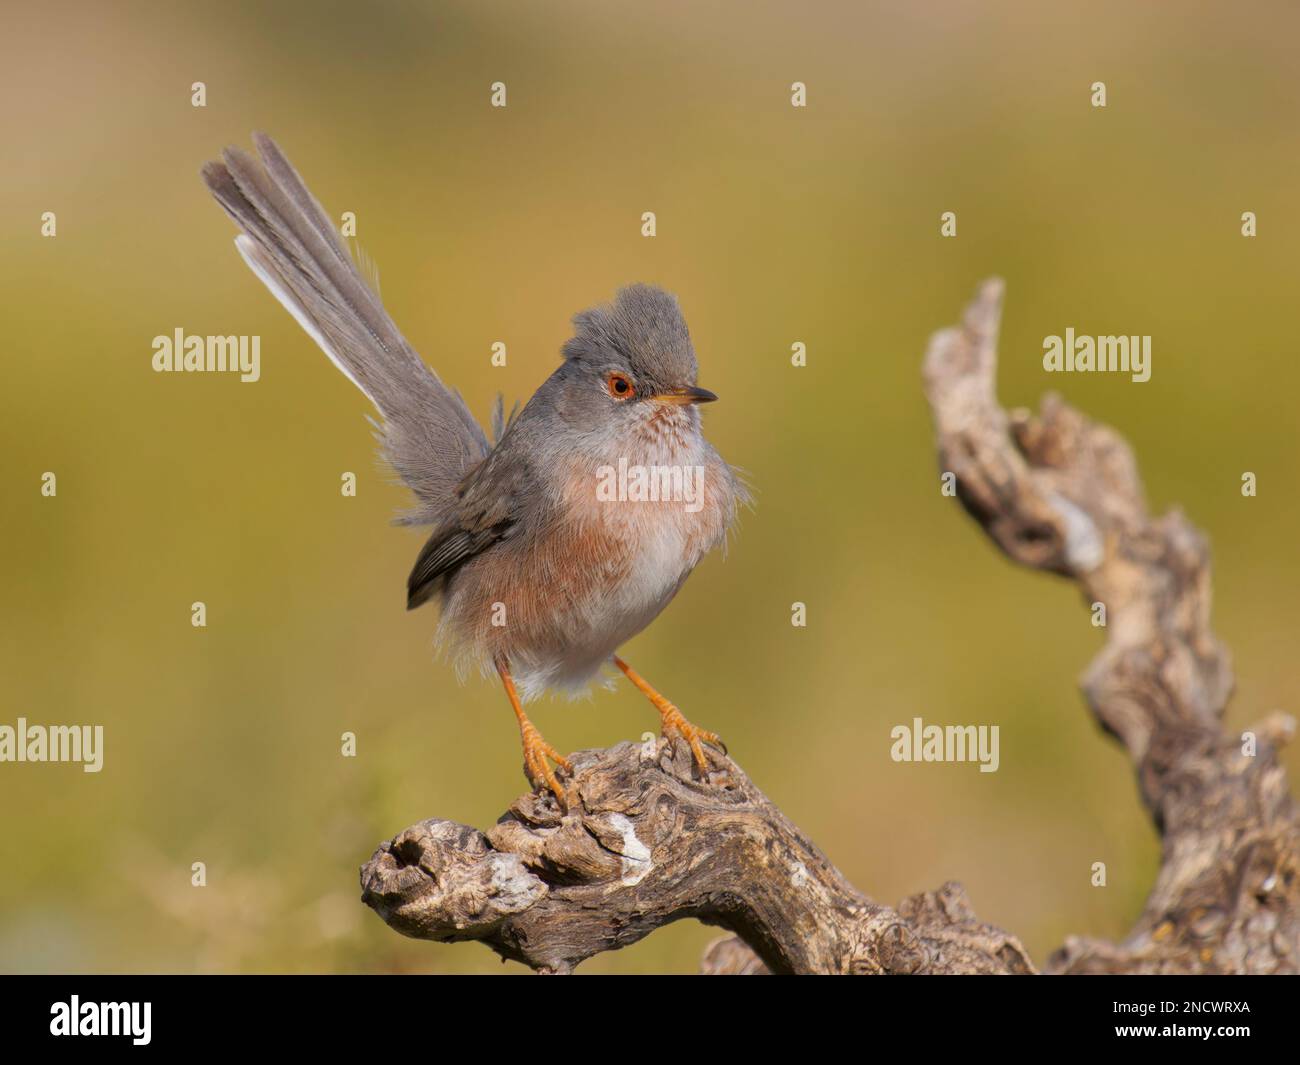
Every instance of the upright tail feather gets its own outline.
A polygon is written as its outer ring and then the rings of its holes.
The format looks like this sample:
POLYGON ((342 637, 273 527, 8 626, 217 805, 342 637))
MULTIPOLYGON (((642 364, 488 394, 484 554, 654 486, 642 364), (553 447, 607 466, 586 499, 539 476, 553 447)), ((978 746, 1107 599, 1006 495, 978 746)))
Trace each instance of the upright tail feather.
POLYGON ((357 268, 324 211, 277 145, 265 134, 253 134, 261 161, 234 147, 202 168, 202 176, 210 191, 243 232, 235 238, 237 248, 248 265, 334 363, 371 400, 384 419, 382 438, 386 459, 420 499, 419 521, 435 521, 455 499, 455 488, 468 470, 488 454, 488 440, 457 392, 447 388, 411 348, 357 268))

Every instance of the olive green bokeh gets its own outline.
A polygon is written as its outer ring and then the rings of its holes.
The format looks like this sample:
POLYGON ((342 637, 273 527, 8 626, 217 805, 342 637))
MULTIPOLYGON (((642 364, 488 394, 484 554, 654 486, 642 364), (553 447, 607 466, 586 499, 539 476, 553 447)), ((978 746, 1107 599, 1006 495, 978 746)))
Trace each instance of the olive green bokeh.
MULTIPOLYGON (((514 719, 495 684, 458 681, 431 656, 432 610, 404 613, 404 580, 420 538, 386 524, 405 498, 375 466, 366 405, 244 267, 196 172, 219 149, 262 127, 279 140, 331 213, 357 212, 359 242, 380 266, 385 303, 416 348, 485 417, 496 391, 525 399, 555 364, 572 313, 639 279, 679 293, 716 404, 705 413, 709 436, 754 482, 757 501, 725 559, 710 558, 626 657, 698 722, 719 731, 751 775, 862 889, 885 901, 960 878, 982 918, 1018 931, 1039 962, 1068 933, 1120 936, 1140 909, 1159 855, 1124 757, 1085 714, 1074 681, 1102 643, 1073 587, 1008 565, 940 488, 918 368, 929 333, 954 320, 980 278, 1008 279, 999 391, 1018 405, 1053 387, 1132 441, 1154 506, 1182 505, 1215 547, 1216 625, 1239 669, 1232 727, 1296 705, 1300 518, 1294 322, 1300 117, 1292 50, 1300 22, 1294 5, 970 4, 569 4, 13 4, 0 79, 5 386, 0 392, 3 571, 0 720, 105 725, 105 769, 0 764, 0 970, 514 972, 479 947, 402 941, 359 905, 355 870, 380 840, 426 815, 488 826, 523 785, 514 719), (1152 381, 1044 375, 1041 338, 1065 330, 1153 335, 1152 381), (174 330, 262 336, 262 381, 152 373, 150 338, 174 330), (888 730, 911 719, 1001 726, 1001 769, 892 763, 888 730), (958 238, 938 236, 943 210, 958 212, 958 238), (509 107, 487 106, 495 80, 507 82, 509 107), (808 83, 808 108, 789 106, 793 81, 808 83), (1089 886, 1092 862, 1107 862, 1109 887, 1089 886), (1258 213, 1259 237, 1239 235, 1244 210, 1258 213), (340 496, 342 471, 359 474, 357 498, 340 496), (193 601, 207 602, 208 628, 190 627, 193 601), (58 237, 40 236, 41 212, 57 212, 58 237), (1108 108, 1088 105, 1095 80, 1107 82, 1108 108), (808 628, 791 628, 792 602, 808 604, 808 628), (190 887, 191 862, 206 862, 208 887, 190 887), (38 493, 45 470, 58 473, 57 498, 38 493), (346 730, 358 734, 358 758, 339 756, 346 730), (508 367, 489 365, 495 340, 508 344, 508 367), (1259 475, 1258 498, 1239 493, 1246 470, 1259 475), (808 367, 790 367, 793 342, 807 344, 808 367), (646 210, 657 212, 658 236, 639 235, 646 210), (196 80, 207 83, 207 108, 189 104, 196 80)), ((626 684, 589 702, 540 704, 535 720, 560 749, 607 745, 656 726, 654 711, 626 684)), ((692 971, 714 930, 683 922, 584 971, 692 971)))

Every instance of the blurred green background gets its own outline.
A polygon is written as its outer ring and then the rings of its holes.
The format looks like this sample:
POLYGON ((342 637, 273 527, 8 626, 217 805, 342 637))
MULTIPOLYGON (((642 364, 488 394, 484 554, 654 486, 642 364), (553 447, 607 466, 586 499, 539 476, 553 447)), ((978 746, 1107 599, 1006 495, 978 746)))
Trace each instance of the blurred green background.
MULTIPOLYGON (((1007 404, 1031 404, 1053 387, 1134 444, 1154 507, 1182 506, 1211 537, 1216 559, 1215 622, 1239 669, 1232 727, 1295 705, 1300 576, 1295 301, 1300 99, 1292 54, 1300 17, 1295 4, 1166 4, 256 3, 7 4, 0 85, 5 387, 0 390, 1 722, 104 724, 106 768, 0 764, 0 970, 521 972, 476 946, 403 941, 358 903, 357 868, 381 839, 428 815, 487 827, 523 787, 516 724, 495 684, 462 685, 431 654, 434 611, 404 612, 404 581, 421 538, 386 523, 406 499, 376 467, 364 401, 241 264, 230 225, 198 181, 198 166, 257 127, 275 135, 331 213, 357 212, 359 244, 379 263, 386 305, 416 348, 485 417, 496 391, 525 399, 556 364, 571 314, 640 279, 679 293, 701 357, 710 438, 758 489, 727 559, 710 558, 626 657, 695 719, 723 734, 744 768, 864 891, 886 902, 960 878, 982 918, 1019 932, 1039 963, 1069 933, 1122 936, 1141 907, 1159 852, 1124 755, 1090 723, 1075 681, 1102 641, 1072 586, 1009 566, 940 488, 919 364, 929 333, 954 321, 981 277, 1008 279, 999 391, 1007 404), (1001 769, 891 763, 889 729, 914 717, 1001 726, 1001 769), (1065 330, 1153 335, 1153 380, 1043 374, 1041 338, 1065 330), (262 381, 151 372, 151 338, 175 329, 262 336, 262 381), (944 210, 958 212, 958 238, 938 236, 944 210), (509 108, 488 107, 495 80, 507 82, 509 108), (1107 862, 1109 887, 1090 887, 1091 862, 1107 862), (342 731, 357 732, 359 757, 340 757, 342 731), (808 108, 789 106, 794 80, 808 83, 808 108), (208 603, 208 628, 190 626, 192 601, 208 603), (1106 81, 1109 107, 1088 105, 1093 81, 1106 81), (1244 210, 1259 215, 1258 238, 1239 235, 1244 210), (1239 495, 1244 470, 1259 475, 1258 498, 1239 495), (791 628, 793 601, 808 603, 808 628, 791 628), (41 212, 57 212, 58 237, 40 236, 41 212), (638 235, 645 210, 658 213, 658 237, 638 235), (346 470, 361 477, 355 500, 338 492, 346 470), (202 860, 209 886, 190 888, 190 863, 202 860), (489 365, 495 340, 508 344, 508 368, 489 365), (207 108, 191 107, 190 84, 207 83, 207 108), (45 470, 58 473, 57 498, 38 492, 45 470), (807 343, 808 367, 790 367, 793 342, 807 343)), ((533 717, 560 749, 605 746, 657 726, 653 710, 627 685, 583 703, 540 703, 533 717)), ((585 972, 693 971, 714 930, 686 921, 584 967, 585 972)))

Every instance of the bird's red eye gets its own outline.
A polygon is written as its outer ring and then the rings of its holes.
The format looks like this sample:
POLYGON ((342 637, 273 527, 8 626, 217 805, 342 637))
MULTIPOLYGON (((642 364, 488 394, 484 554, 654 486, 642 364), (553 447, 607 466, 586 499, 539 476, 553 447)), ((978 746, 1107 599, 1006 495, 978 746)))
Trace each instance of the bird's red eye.
POLYGON ((611 373, 607 379, 607 389, 612 396, 618 399, 626 399, 632 397, 635 393, 635 389, 627 377, 619 373, 611 373))

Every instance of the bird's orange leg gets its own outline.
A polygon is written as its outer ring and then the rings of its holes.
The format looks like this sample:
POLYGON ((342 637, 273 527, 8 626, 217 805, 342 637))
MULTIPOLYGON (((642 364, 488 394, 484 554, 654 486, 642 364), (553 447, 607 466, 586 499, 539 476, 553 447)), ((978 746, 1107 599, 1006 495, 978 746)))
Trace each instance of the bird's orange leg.
POLYGON ((550 765, 552 760, 568 772, 572 773, 572 766, 569 761, 545 741, 524 712, 507 664, 503 659, 498 659, 495 664, 513 708, 520 728, 526 775, 535 788, 545 784, 555 796, 560 805, 565 806, 565 794, 550 765))
POLYGON ((663 735, 677 734, 686 740, 690 747, 696 763, 705 774, 709 771, 709 765, 704 752, 703 743, 710 743, 726 749, 716 734, 698 727, 687 720, 678 708, 654 689, 620 657, 616 655, 612 658, 616 666, 626 675, 633 685, 649 699, 661 715, 663 735))

